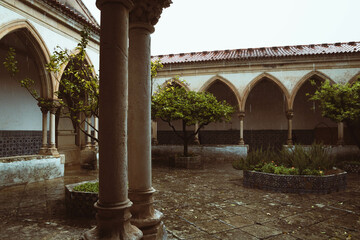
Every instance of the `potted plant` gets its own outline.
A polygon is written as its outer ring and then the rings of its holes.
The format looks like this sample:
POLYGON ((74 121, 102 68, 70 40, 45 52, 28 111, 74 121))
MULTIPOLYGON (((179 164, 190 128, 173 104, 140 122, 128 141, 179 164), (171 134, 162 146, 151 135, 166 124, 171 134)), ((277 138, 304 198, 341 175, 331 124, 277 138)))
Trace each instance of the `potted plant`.
POLYGON ((203 92, 187 91, 185 87, 187 82, 183 81, 179 82, 177 77, 174 80, 168 81, 166 86, 163 88, 159 88, 152 97, 151 111, 152 119, 160 119, 167 122, 177 136, 182 139, 183 145, 183 155, 175 157, 175 166, 189 168, 198 167, 202 167, 201 156, 195 156, 189 153, 188 148, 189 143, 200 130, 202 128, 212 122, 229 121, 234 111, 233 107, 224 101, 218 101, 215 96, 207 92, 203 92), (178 120, 182 120, 182 129, 178 132, 173 123, 178 120), (198 127, 191 133, 187 132, 186 128, 197 124, 198 127))

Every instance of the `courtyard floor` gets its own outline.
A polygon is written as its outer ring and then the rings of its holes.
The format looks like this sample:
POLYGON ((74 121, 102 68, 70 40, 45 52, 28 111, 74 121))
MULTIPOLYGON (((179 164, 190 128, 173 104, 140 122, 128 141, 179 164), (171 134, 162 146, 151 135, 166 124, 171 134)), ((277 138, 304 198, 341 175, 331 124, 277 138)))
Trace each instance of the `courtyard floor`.
MULTIPOLYGON (((277 239, 360 239, 360 175, 348 174, 348 186, 346 191, 324 195, 304 194, 305 195, 276 193, 244 188, 241 183, 241 172, 232 168, 230 163, 219 163, 212 165, 205 165, 205 170, 184 170, 158 165, 153 166, 153 185, 157 191, 155 195, 155 207, 165 214, 164 222, 168 232, 168 239, 192 239, 196 240, 207 239, 277 239)), ((95 220, 71 218, 66 215, 64 200, 64 185, 81 181, 94 179, 98 176, 96 171, 81 170, 77 165, 66 169, 65 177, 37 183, 24 184, 10 187, 0 188, 0 239, 15 240, 32 239, 79 239, 84 232, 97 224, 95 220)))

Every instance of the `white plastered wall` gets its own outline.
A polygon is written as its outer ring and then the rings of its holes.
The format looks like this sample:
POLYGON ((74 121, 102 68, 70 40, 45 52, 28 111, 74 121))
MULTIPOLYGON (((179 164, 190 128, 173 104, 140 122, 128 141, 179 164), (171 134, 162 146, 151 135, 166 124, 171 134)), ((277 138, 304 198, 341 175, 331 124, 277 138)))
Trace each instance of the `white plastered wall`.
MULTIPOLYGON (((36 102, 25 89, 21 88, 18 83, 10 80, 4 68, 1 66, 0 79, 0 130, 41 130, 41 112, 36 102)), ((21 2, 15 3, 15 7, 9 5, 5 2, 0 2, 0 30, 6 32, 5 26, 15 21, 27 21, 37 31, 44 43, 48 53, 52 53, 57 45, 64 49, 74 50, 77 44, 80 40, 80 35, 45 15, 41 15, 34 10, 23 11, 21 2)), ((95 72, 98 73, 99 63, 99 46, 91 41, 87 49, 87 54, 91 62, 94 66, 95 72)), ((30 77, 38 80, 40 76, 36 76, 36 66, 31 66, 30 77)), ((53 79, 51 84, 57 85, 56 81, 53 79)), ((40 86, 38 84, 37 88, 39 93, 40 86)), ((19 74, 18 78, 25 77, 19 74)), ((4 56, 3 52, 0 56, 4 56)))

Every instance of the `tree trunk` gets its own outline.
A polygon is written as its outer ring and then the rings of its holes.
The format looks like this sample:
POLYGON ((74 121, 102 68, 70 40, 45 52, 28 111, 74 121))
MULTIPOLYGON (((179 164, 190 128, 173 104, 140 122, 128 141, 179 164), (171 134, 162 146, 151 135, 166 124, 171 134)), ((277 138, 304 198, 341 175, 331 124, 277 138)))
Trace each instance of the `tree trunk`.
POLYGON ((186 129, 186 122, 184 121, 182 121, 183 125, 182 123, 183 127, 183 139, 184 149, 183 154, 186 158, 188 155, 188 139, 186 129))

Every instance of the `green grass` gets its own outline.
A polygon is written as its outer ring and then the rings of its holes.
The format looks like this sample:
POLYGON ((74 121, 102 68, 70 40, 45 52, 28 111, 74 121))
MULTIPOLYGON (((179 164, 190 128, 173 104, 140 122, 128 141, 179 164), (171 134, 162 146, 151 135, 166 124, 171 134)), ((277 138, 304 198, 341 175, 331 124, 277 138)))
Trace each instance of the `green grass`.
POLYGON ((85 183, 74 187, 73 189, 74 191, 87 192, 98 193, 99 189, 99 182, 87 182, 89 183, 85 183))

